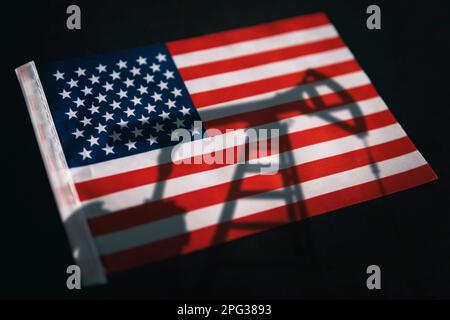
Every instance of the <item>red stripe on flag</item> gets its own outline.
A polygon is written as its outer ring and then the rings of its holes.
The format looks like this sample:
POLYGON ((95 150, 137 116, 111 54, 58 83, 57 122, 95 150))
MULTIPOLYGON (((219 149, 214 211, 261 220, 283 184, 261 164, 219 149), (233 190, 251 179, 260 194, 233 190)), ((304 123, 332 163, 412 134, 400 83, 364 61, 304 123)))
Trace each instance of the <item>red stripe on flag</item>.
POLYGON ((279 105, 272 106, 261 110, 245 112, 230 116, 211 120, 204 122, 205 129, 214 128, 224 132, 228 129, 242 129, 259 126, 268 123, 274 122, 274 119, 280 120, 289 118, 304 114, 308 114, 335 107, 342 105, 354 103, 379 96, 372 84, 368 84, 350 89, 323 95, 307 99, 295 101, 279 105))
POLYGON ((181 76, 185 81, 212 75, 248 68, 256 66, 306 55, 344 47, 346 46, 340 38, 333 38, 320 41, 274 50, 242 56, 235 58, 223 60, 215 62, 207 63, 190 67, 180 68, 179 72, 181 76))
MULTIPOLYGON (((171 163, 167 163, 161 165, 135 170, 78 183, 75 186, 80 200, 83 201, 99 197, 107 194, 140 186, 152 183, 161 180, 157 177, 164 177, 164 179, 170 179, 207 170, 210 170, 225 166, 225 164, 183 164, 175 165, 171 163)), ((364 117, 364 127, 354 127, 362 120, 354 119, 322 126, 289 134, 291 143, 293 149, 308 145, 355 134, 363 131, 377 128, 391 124, 396 122, 390 112, 388 110, 364 117), (347 128, 353 126, 354 130, 351 133, 347 128)), ((286 145, 283 137, 280 137, 280 152, 285 151, 282 146, 286 145)), ((192 160, 191 163, 196 163, 192 160)))
POLYGON ((327 16, 323 13, 318 13, 304 16, 285 19, 274 22, 262 24, 254 26, 210 34, 202 36, 179 40, 166 43, 168 50, 172 56, 200 50, 208 49, 214 47, 222 46, 244 41, 253 40, 278 34, 325 25, 329 23, 327 16))
POLYGON ((307 217, 302 214, 292 219, 290 212, 292 205, 287 205, 228 222, 200 229, 189 233, 134 248, 113 254, 103 255, 101 259, 108 273, 116 272, 151 263, 182 254, 188 253, 211 246, 261 232, 288 223, 317 215, 351 205, 390 194, 419 185, 436 179, 434 172, 427 164, 415 169, 377 180, 344 189, 306 200, 298 204, 300 208, 304 207, 308 209, 307 217), (213 242, 220 228, 225 228, 229 230, 225 238, 213 242), (232 227, 240 225, 244 226, 248 224, 255 227, 247 228, 232 227))
POLYGON ((314 77, 309 76, 311 71, 308 70, 289 74, 245 83, 207 91, 191 94, 191 98, 195 106, 200 109, 201 108, 216 104, 234 100, 260 94, 311 83, 322 80, 326 80, 330 78, 352 72, 361 71, 359 64, 354 60, 344 62, 330 65, 314 69, 314 77))
POLYGON ((212 205, 245 197, 301 183, 318 178, 385 160, 415 151, 415 147, 408 138, 404 137, 396 140, 371 147, 361 149, 279 170, 276 175, 258 175, 201 189, 175 196, 133 208, 90 219, 88 221, 93 237, 133 227, 212 205), (289 182, 283 181, 283 175, 290 174, 291 178, 289 182), (169 208, 163 204, 173 201, 175 205, 169 208), (242 189, 251 191, 236 191, 236 185, 240 185, 242 189))

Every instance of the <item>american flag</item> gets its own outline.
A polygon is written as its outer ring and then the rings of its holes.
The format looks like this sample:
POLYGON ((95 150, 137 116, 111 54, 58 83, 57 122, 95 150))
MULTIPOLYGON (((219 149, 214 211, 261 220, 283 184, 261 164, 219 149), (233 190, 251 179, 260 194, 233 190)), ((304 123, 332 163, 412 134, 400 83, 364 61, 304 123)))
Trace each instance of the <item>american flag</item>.
MULTIPOLYGON (((325 14, 319 13, 116 53, 58 62, 37 68, 48 105, 54 127, 69 173, 68 178, 75 191, 75 208, 85 217, 89 231, 81 241, 90 241, 106 275, 204 248, 405 189, 436 179, 435 174, 399 125, 325 14), (173 164, 170 151, 177 142, 171 140, 172 131, 186 128, 194 139, 205 129, 219 129, 210 139, 225 135, 227 129, 269 128, 278 130, 279 151, 274 154, 248 154, 245 163, 211 163, 173 164), (265 175, 252 168, 253 160, 266 157, 275 158, 280 169, 275 174, 265 175), (196 127, 196 121, 202 121, 202 126, 196 127)), ((237 145, 224 145, 233 150, 237 145)))

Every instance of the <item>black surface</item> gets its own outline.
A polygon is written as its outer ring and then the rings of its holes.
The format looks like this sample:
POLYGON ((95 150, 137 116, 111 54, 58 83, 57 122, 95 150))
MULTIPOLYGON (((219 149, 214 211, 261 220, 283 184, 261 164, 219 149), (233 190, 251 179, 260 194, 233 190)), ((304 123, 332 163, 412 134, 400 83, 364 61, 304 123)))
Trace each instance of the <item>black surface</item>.
POLYGON ((367 1, 231 1, 179 2, 166 0, 160 3, 153 1, 101 1, 75 2, 82 8, 82 31, 68 31, 65 26, 67 1, 39 3, 2 3, 2 78, 1 109, 3 181, 1 218, 0 298, 86 298, 90 297, 157 298, 450 298, 450 212, 448 203, 449 191, 449 83, 448 79, 449 37, 449 9, 446 1, 377 1, 382 10, 382 30, 370 31, 365 27, 367 1), (297 223, 217 247, 114 276, 108 285, 69 292, 65 286, 65 268, 73 262, 63 228, 52 196, 23 98, 13 68, 31 60, 42 62, 135 47, 244 26, 319 11, 327 13, 391 110, 438 175, 438 181, 393 195, 326 214, 305 222, 297 223), (382 267, 382 291, 367 291, 365 269, 370 263, 382 267), (313 261, 303 254, 299 235, 307 225, 313 237, 310 245, 316 257, 313 261))

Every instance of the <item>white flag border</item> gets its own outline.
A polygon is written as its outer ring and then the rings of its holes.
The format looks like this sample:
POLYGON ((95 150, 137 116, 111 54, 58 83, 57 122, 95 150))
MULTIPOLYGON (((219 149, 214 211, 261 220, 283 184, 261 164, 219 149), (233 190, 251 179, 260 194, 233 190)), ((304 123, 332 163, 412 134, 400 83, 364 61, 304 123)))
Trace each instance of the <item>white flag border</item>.
POLYGON ((75 189, 74 183, 61 146, 45 95, 34 61, 31 61, 15 69, 23 93, 46 170, 59 212, 69 239, 75 261, 81 270, 82 285, 87 286, 98 284, 103 284, 107 282, 106 275, 96 248, 83 211, 83 206, 80 202, 75 189))

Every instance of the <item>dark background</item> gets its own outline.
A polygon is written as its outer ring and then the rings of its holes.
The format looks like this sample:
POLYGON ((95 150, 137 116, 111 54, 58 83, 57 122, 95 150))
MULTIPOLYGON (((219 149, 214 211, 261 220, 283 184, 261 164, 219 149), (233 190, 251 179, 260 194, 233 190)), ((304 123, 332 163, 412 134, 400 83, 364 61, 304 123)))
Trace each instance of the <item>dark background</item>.
POLYGON ((446 1, 299 1, 168 1, 137 1, 61 1, 34 3, 15 2, 1 3, 2 58, 1 127, 1 155, 3 172, 0 244, 0 298, 282 298, 450 298, 450 275, 449 144, 448 140, 450 85, 448 78, 449 40, 449 7, 446 1), (438 181, 393 195, 340 210, 260 234, 112 277, 108 285, 75 291, 66 290, 66 267, 73 263, 68 244, 51 192, 21 91, 13 69, 33 59, 38 63, 141 46, 245 26, 319 11, 327 13, 387 104, 439 177, 438 181), (365 269, 370 264, 380 265, 382 272, 382 291, 367 291, 365 269), (82 12, 82 31, 66 30, 66 7, 70 4, 79 4, 82 12), (382 12, 382 29, 371 31, 365 28, 368 4, 379 4, 382 12), (307 227, 312 236, 309 248, 314 254, 314 259, 303 253, 299 235, 307 227))

